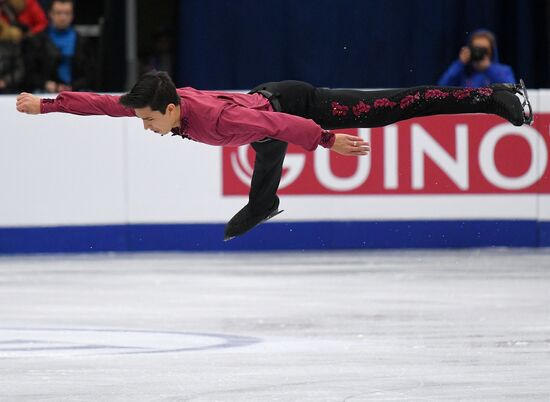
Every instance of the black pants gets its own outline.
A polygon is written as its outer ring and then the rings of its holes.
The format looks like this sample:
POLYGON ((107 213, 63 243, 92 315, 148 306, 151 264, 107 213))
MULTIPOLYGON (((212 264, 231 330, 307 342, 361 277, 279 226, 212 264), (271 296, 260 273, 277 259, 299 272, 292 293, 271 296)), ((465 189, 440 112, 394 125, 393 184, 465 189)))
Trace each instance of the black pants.
MULTIPOLYGON (((311 119, 326 129, 373 127, 384 126, 399 121, 416 117, 443 114, 478 113, 498 113, 492 106, 491 97, 493 92, 491 88, 470 89, 453 87, 431 87, 427 86, 376 91, 364 91, 345 89, 336 89, 318 88, 302 81, 284 81, 266 83, 254 88, 251 93, 266 91, 272 95, 272 104, 277 111, 311 119)), ((272 208, 282 173, 282 167, 288 144, 273 138, 251 144, 256 153, 256 158, 249 196, 249 205, 255 214, 260 214, 272 208)))

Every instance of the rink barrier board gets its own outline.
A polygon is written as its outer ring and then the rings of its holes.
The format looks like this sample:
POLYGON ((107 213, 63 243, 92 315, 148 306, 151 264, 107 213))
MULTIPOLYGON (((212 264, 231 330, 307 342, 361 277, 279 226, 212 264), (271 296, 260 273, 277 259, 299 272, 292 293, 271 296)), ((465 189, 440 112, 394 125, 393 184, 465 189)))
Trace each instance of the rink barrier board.
POLYGON ((158 251, 206 251, 285 250, 434 248, 532 247, 550 247, 550 223, 527 220, 469 220, 465 221, 398 221, 364 222, 353 221, 343 222, 330 221, 320 222, 272 222, 261 225, 253 232, 227 242, 222 241, 224 224, 162 224, 126 225, 0 228, 0 254, 52 253, 119 252, 158 251))
POLYGON ((537 116, 534 127, 523 126, 524 137, 493 147, 493 158, 481 159, 483 139, 515 129, 496 117, 480 115, 440 116, 409 120, 397 126, 365 132, 379 152, 360 162, 368 164, 364 179, 353 173, 359 172, 350 159, 332 159, 335 155, 323 149, 311 153, 290 149, 281 186, 285 214, 251 233, 227 243, 222 242, 224 223, 246 203, 247 186, 243 184, 251 174, 250 153, 241 152, 145 133, 139 120, 134 118, 79 117, 70 115, 24 116, 13 111, 14 97, 0 96, 3 130, 0 136, 0 254, 66 252, 288 250, 394 248, 515 247, 550 247, 550 90, 532 90, 531 97, 537 116), (536 167, 536 159, 545 161, 544 166, 531 171, 539 177, 529 185, 511 191, 497 187, 494 174, 487 174, 492 163, 511 177, 536 167), (418 146, 440 159, 437 165, 427 156, 425 167, 414 156, 418 146), (465 146, 461 139, 468 139, 467 163, 460 165, 458 148, 465 146), (456 186, 461 180, 462 165, 471 181, 466 190, 456 186), (422 189, 409 187, 423 177, 426 182, 422 189), (414 176, 413 170, 419 168, 425 174, 414 176))

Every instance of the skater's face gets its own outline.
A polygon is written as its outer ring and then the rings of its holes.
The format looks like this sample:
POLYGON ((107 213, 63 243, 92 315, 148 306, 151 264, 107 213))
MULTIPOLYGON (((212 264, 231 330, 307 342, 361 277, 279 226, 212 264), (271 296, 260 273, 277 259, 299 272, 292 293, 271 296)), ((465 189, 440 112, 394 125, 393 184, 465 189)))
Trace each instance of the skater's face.
POLYGON ((169 104, 164 114, 159 111, 154 111, 149 107, 135 109, 136 116, 143 120, 144 130, 150 130, 160 135, 164 135, 170 132, 175 127, 179 126, 179 107, 173 104, 169 104))

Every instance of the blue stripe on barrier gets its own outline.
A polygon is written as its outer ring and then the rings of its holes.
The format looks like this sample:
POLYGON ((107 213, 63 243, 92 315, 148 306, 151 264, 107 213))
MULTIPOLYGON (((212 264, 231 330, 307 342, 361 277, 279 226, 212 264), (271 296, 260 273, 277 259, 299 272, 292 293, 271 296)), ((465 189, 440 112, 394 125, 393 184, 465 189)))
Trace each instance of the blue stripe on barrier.
POLYGON ((344 222, 337 221, 315 222, 273 222, 262 225, 250 233, 228 242, 222 242, 224 224, 146 224, 124 225, 0 228, 0 254, 32 253, 134 251, 210 251, 344 249, 433 248, 488 247, 494 246, 525 247, 550 246, 550 222, 540 222, 528 220, 470 220, 466 221, 446 220, 442 221, 398 221, 360 222, 356 221, 344 222))
POLYGON ((538 222, 539 226, 539 246, 542 247, 550 247, 550 222, 546 221, 542 222, 538 222))

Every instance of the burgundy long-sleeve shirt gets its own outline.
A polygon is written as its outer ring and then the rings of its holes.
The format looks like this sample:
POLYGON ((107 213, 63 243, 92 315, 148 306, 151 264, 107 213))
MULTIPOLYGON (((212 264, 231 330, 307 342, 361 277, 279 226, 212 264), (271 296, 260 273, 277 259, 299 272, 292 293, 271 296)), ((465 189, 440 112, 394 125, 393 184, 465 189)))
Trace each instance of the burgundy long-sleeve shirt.
MULTIPOLYGON (((275 112, 267 99, 260 94, 247 94, 210 91, 201 91, 188 87, 176 89, 181 101, 180 128, 172 130, 172 132, 202 143, 221 146, 240 146, 264 139, 268 137, 298 145, 309 151, 314 150, 319 145, 329 149, 334 143, 334 134, 322 128, 312 120, 284 113, 275 112)), ((106 115, 116 117, 135 116, 134 110, 126 108, 119 103, 120 96, 80 92, 62 92, 54 99, 41 99, 41 113, 60 112, 81 115, 106 115)))

